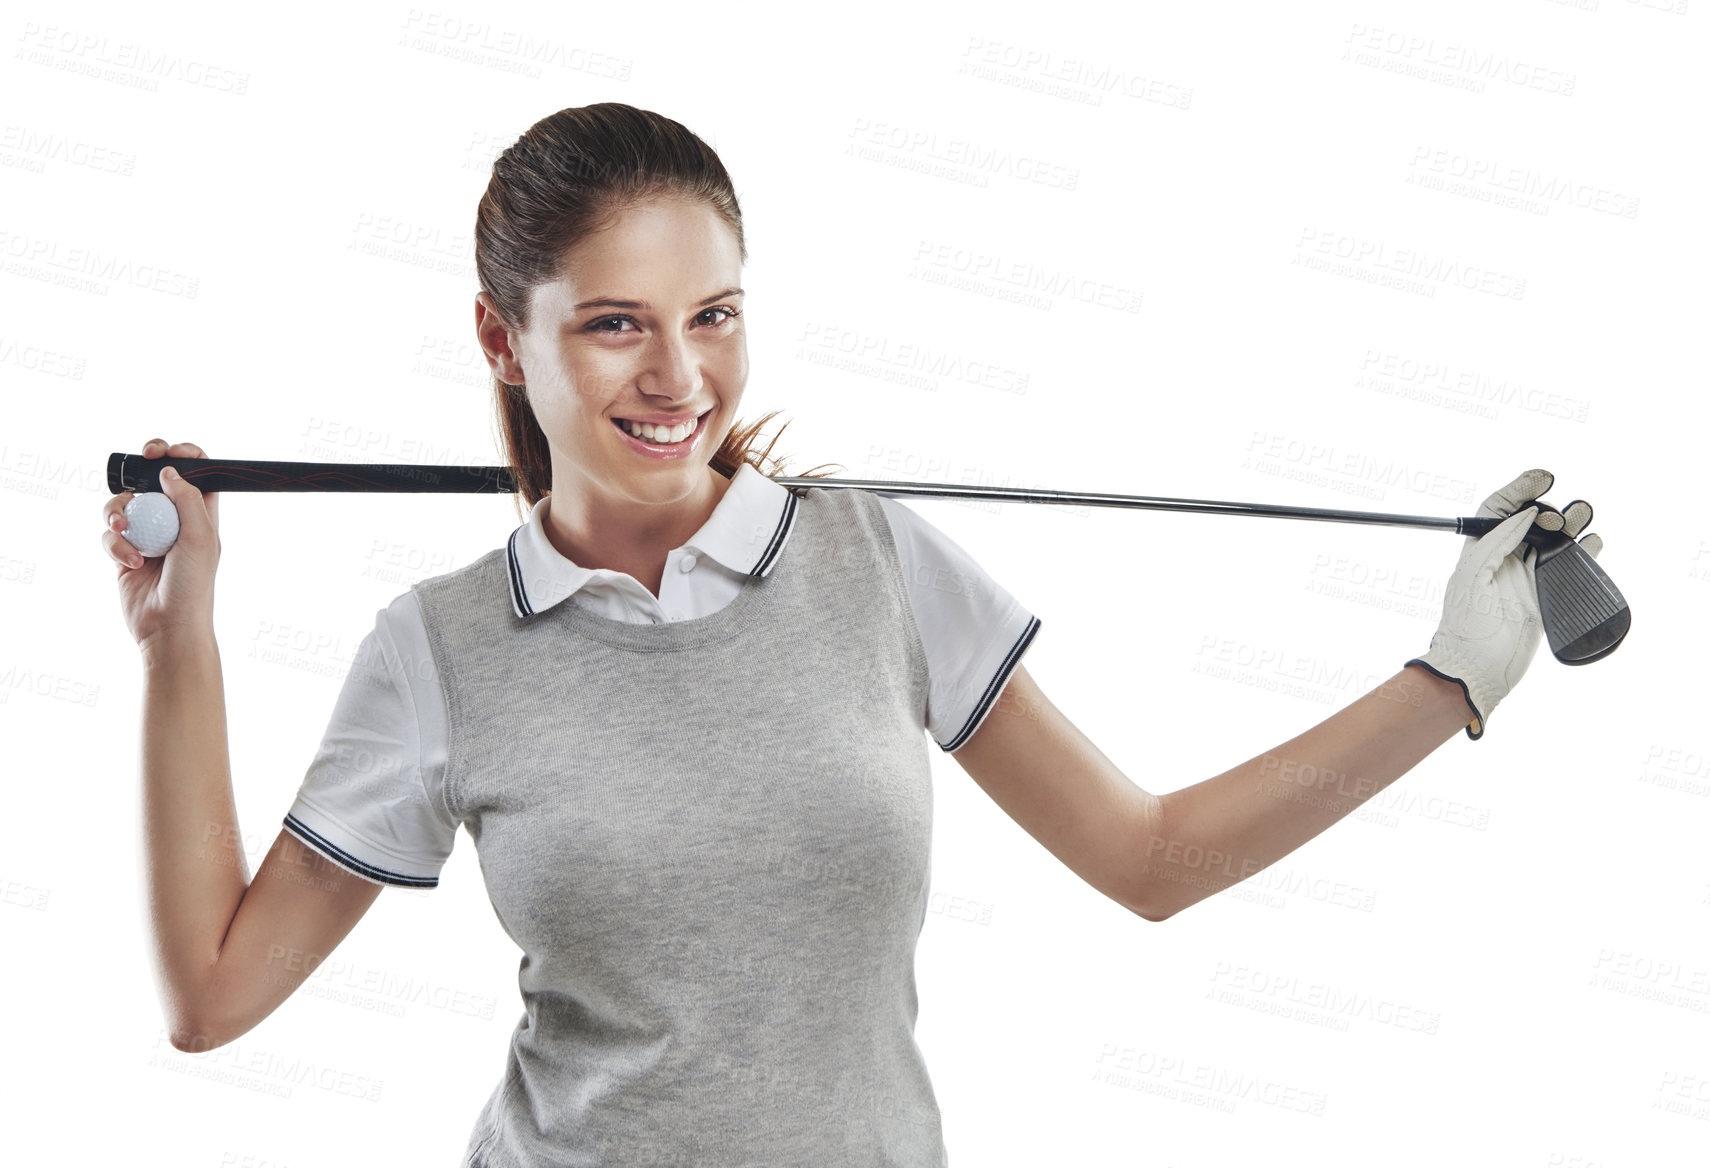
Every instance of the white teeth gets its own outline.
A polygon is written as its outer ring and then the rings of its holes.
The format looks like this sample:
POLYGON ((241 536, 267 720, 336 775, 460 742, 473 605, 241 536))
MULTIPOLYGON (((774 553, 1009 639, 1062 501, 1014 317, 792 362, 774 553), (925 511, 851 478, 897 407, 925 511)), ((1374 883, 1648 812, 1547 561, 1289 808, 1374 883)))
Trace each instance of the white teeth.
POLYGON ((661 427, 650 423, 638 423, 622 419, 618 421, 632 435, 657 444, 668 444, 681 441, 694 431, 698 422, 697 418, 670 428, 661 427))

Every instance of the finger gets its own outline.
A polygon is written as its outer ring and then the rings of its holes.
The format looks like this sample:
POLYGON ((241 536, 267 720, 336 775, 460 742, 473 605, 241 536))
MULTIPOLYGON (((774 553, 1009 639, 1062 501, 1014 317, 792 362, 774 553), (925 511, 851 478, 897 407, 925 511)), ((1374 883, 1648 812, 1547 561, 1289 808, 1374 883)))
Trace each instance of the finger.
POLYGON ((1585 536, 1577 545, 1595 560, 1598 554, 1603 549, 1603 541, 1600 535, 1593 533, 1585 536))
POLYGON ((109 555, 126 570, 132 570, 142 567, 145 561, 140 552, 119 534, 110 530, 102 533, 102 542, 109 555))
POLYGON ((1554 532, 1562 530, 1565 524, 1564 516, 1552 506, 1540 502, 1536 504, 1539 513, 1535 521, 1537 527, 1542 530, 1554 532))
POLYGON ((1575 499, 1562 511, 1566 524, 1565 531, 1571 537, 1577 537, 1588 526, 1593 514, 1592 505, 1587 501, 1575 499))
POLYGON ((163 472, 160 477, 162 491, 174 505, 178 515, 180 527, 179 543, 187 537, 211 549, 215 546, 216 532, 213 526, 213 516, 204 504, 202 492, 180 475, 168 476, 163 472))
POLYGON ((1511 515, 1539 498, 1548 491, 1553 482, 1553 474, 1544 469, 1533 469, 1525 472, 1487 498, 1476 513, 1481 516, 1499 518, 1511 515))
POLYGON ((1529 507, 1508 517, 1478 541, 1478 548, 1480 557, 1479 570, 1495 567, 1506 556, 1521 544, 1537 513, 1537 507, 1529 507))
POLYGON ((109 531, 122 531, 129 525, 124 509, 134 496, 133 492, 125 491, 111 497, 103 508, 103 521, 109 531))
MULTIPOLYGON (((208 458, 206 454, 198 445, 188 442, 181 442, 171 446, 168 451, 169 456, 176 458, 208 458)), ((204 505, 210 520, 217 529, 218 521, 218 492, 203 492, 204 505)))

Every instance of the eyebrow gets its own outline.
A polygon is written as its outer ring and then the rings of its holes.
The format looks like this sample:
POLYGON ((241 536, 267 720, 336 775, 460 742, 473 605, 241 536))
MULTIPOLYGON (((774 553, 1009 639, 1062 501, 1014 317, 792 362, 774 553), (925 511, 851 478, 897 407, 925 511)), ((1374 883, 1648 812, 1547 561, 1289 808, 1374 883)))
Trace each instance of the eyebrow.
MULTIPOLYGON (((597 298, 577 303, 574 307, 578 310, 594 307, 613 307, 648 311, 652 308, 647 302, 609 298, 597 298)), ((706 297, 695 306, 702 307, 721 299, 744 295, 743 288, 729 288, 706 297)))

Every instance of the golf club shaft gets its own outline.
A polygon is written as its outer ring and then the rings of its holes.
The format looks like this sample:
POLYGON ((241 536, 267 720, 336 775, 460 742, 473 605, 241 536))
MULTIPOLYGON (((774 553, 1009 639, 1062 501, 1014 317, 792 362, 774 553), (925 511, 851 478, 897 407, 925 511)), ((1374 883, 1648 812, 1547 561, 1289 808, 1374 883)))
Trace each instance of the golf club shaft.
MULTIPOLYGON (((1534 568, 1542 621, 1553 654, 1566 665, 1586 664, 1608 655, 1624 638, 1630 626, 1630 611, 1618 588, 1574 538, 1561 531, 1546 531, 1533 524, 1523 538, 1535 551, 1534 568)), ((925 496, 1035 503, 1069 504, 1434 528, 1474 537, 1485 535, 1503 520, 1484 517, 1441 518, 1307 507, 1100 493, 916 483, 893 481, 777 477, 773 480, 783 485, 857 488, 888 497, 925 496)))
POLYGON ((1241 515, 1441 529, 1463 535, 1480 536, 1496 526, 1501 520, 1478 517, 1434 517, 1310 507, 1089 492, 1077 492, 1032 488, 1007 488, 957 484, 933 484, 902 481, 775 477, 774 481, 786 486, 815 486, 864 489, 886 497, 922 496, 1010 502, 1097 506, 1199 513, 1241 515))
MULTIPOLYGON (((161 457, 154 459, 114 452, 108 462, 108 482, 112 493, 160 491, 159 472, 169 465, 200 491, 305 492, 516 493, 509 467, 418 464, 366 464, 161 457)), ((772 480, 786 487, 853 488, 891 497, 922 496, 1008 502, 1099 506, 1425 528, 1481 537, 1502 521, 1486 517, 1446 518, 1296 506, 1099 493, 898 481, 774 476, 772 480)), ((1537 552, 1533 562, 1542 621, 1554 655, 1566 664, 1583 664, 1606 657, 1624 638, 1630 625, 1630 609, 1616 586, 1582 547, 1562 530, 1546 531, 1533 523, 1523 538, 1537 552)))
MULTIPOLYGON (((157 457, 113 453, 109 461, 109 487, 113 493, 159 490, 159 471, 172 465, 188 482, 205 492, 249 491, 288 492, 514 493, 515 487, 509 467, 423 464, 371 464, 157 457)), ((895 481, 775 476, 773 481, 787 487, 856 488, 891 497, 922 496, 1008 502, 1098 506, 1428 528, 1476 537, 1485 534, 1501 521, 1482 517, 1435 517, 1298 506, 1086 492, 895 481)))

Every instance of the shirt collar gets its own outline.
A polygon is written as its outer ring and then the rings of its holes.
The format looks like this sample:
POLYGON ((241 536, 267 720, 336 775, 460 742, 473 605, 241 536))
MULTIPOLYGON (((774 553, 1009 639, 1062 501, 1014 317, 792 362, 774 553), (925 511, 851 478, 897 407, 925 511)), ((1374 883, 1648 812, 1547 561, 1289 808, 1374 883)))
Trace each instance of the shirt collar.
MULTIPOLYGON (((724 495, 702 528, 684 544, 684 549, 709 557, 732 571, 754 577, 766 576, 778 559, 796 522, 798 497, 746 461, 738 466, 724 495)), ((546 536, 543 525, 551 496, 545 496, 534 505, 526 522, 515 529, 508 540, 507 573, 513 611, 520 617, 538 614, 566 599, 596 577, 596 570, 581 567, 562 555, 546 536)))

